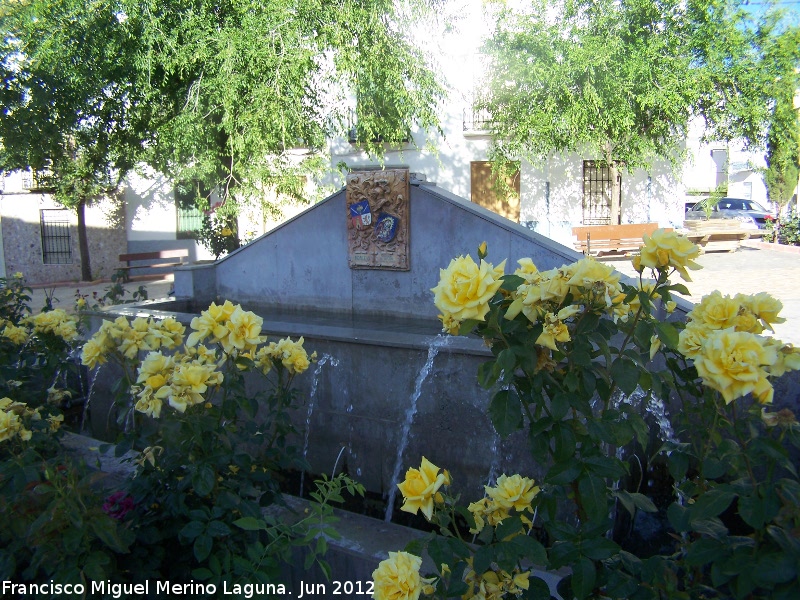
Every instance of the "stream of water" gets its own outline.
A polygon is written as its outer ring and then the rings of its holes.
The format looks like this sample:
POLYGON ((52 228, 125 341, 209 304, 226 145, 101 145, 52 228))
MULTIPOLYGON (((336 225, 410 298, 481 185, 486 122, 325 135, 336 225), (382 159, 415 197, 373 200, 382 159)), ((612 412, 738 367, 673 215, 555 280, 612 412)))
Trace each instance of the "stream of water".
POLYGON ((400 479, 404 454, 407 447, 414 418, 417 412, 417 404, 422 392, 423 384, 432 371, 433 363, 441 348, 448 346, 451 337, 439 333, 430 343, 428 348, 427 359, 417 376, 413 393, 412 393, 401 429, 395 464, 390 482, 385 517, 385 522, 391 522, 395 498, 398 490, 397 485, 400 479))

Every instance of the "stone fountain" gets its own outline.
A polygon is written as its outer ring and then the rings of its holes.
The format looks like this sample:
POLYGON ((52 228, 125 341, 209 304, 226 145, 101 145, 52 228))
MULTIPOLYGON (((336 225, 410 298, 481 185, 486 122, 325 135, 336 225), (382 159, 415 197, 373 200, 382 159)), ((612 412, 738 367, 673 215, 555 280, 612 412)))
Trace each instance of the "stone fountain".
MULTIPOLYGON (((519 258, 530 257, 543 270, 581 258, 576 252, 422 180, 405 170, 351 172, 345 188, 216 263, 182 267, 175 272, 175 298, 113 308, 114 315, 174 315, 186 323, 212 301, 230 300, 263 316, 266 334, 274 336, 304 336, 306 349, 335 359, 296 381, 307 398, 313 389, 313 405, 295 415, 299 429, 308 433, 298 442, 316 473, 331 473, 336 462, 370 490, 391 497, 397 478, 410 466, 417 466, 422 455, 453 473, 455 489, 479 497, 488 478, 512 470, 536 477, 540 470, 529 462, 524 439, 499 442, 486 412, 492 393, 477 386, 477 367, 490 355, 480 339, 442 337, 430 289, 437 284, 440 269, 461 253, 475 256, 477 245, 486 240, 493 264, 508 257, 507 272, 513 271, 519 258)), ((90 406, 93 436, 105 438, 109 403, 96 394, 90 406)), ((95 329, 108 313, 94 316, 95 329)))

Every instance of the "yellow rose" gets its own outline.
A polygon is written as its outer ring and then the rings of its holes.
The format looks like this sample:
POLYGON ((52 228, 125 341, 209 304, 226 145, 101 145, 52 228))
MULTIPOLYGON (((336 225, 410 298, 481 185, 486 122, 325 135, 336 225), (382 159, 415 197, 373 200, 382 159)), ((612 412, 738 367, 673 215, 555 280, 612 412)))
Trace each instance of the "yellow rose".
POLYGON ((9 324, 4 329, 2 335, 16 345, 22 345, 26 343, 28 339, 28 330, 23 327, 19 327, 9 324))
POLYGON ((10 439, 19 431, 22 425, 17 414, 13 412, 7 412, 3 410, 0 410, 0 442, 10 439))
POLYGON ((567 326, 559 320, 557 316, 549 312, 546 316, 543 330, 537 339, 535 343, 539 345, 546 346, 552 350, 557 351, 556 342, 568 342, 571 338, 567 326))
POLYGON ((135 410, 154 418, 160 418, 163 403, 162 399, 149 393, 139 397, 135 405, 135 410))
POLYGON ((583 289, 592 289, 597 281, 605 283, 607 287, 613 288, 619 285, 620 275, 611 266, 600 262, 591 257, 587 257, 578 261, 572 265, 571 276, 566 283, 573 288, 580 288, 572 290, 575 295, 580 294, 583 289))
POLYGON ((504 272, 505 260, 496 267, 481 259, 479 267, 469 255, 456 258, 451 261, 447 269, 440 269, 440 280, 437 286, 431 289, 434 294, 434 302, 436 306, 442 313, 460 321, 469 319, 484 320, 485 316, 489 309, 489 301, 495 294, 502 284, 501 278, 504 272))
POLYGON ((705 384, 721 393, 727 403, 752 392, 762 404, 772 402, 773 389, 767 378, 767 371, 763 368, 775 364, 778 358, 775 347, 765 343, 765 339, 754 334, 728 329, 709 333, 699 353, 694 359, 696 369, 705 384))
POLYGON ((519 268, 515 270, 514 274, 523 278, 530 283, 535 275, 539 272, 536 266, 530 258, 523 258, 518 260, 519 268))
POLYGON ((777 316, 783 307, 781 301, 776 299, 766 292, 762 292, 757 294, 749 295, 737 294, 736 299, 759 319, 765 323, 772 330, 771 324, 782 323, 787 319, 777 316))
POLYGON ((714 330, 727 329, 735 326, 742 306, 738 300, 727 296, 723 296, 719 291, 715 291, 702 298, 700 303, 695 306, 686 316, 694 322, 698 322, 710 329, 714 330))
POLYGON ((228 301, 221 305, 217 305, 212 302, 207 310, 201 311, 201 315, 192 319, 190 326, 194 331, 190 334, 186 342, 186 346, 193 346, 209 337, 211 338, 211 343, 221 342, 228 334, 228 330, 225 324, 237 307, 228 301))
POLYGON ((260 336, 263 323, 263 319, 252 312, 242 310, 241 306, 237 306, 229 318, 226 324, 228 330, 228 334, 222 343, 226 351, 230 353, 235 349, 242 351, 254 348, 264 340, 260 336))
POLYGON ((104 345, 99 344, 93 337, 85 343, 82 350, 81 359, 82 364, 86 366, 90 369, 94 369, 98 365, 106 363, 105 349, 104 345))
POLYGON ((675 268, 685 281, 691 281, 686 269, 696 270, 703 267, 691 261, 699 256, 699 247, 692 243, 689 239, 674 232, 658 228, 650 237, 646 233, 643 237, 644 244, 641 248, 638 264, 639 268, 645 267, 658 270, 662 270, 671 267, 675 268))
POLYGON ((420 557, 402 551, 398 552, 389 552, 389 558, 380 562, 377 569, 373 573, 374 588, 373 599, 378 600, 418 600, 423 587, 428 582, 420 577, 419 571, 422 562, 420 557))
POLYGON ((404 502, 400 510, 414 514, 420 509, 429 521, 432 517, 435 496, 442 485, 449 484, 449 477, 446 473, 439 473, 439 468, 422 456, 420 469, 409 468, 404 481, 397 486, 404 498, 404 502))
POLYGON ((509 477, 504 474, 499 477, 495 487, 485 486, 486 493, 497 505, 509 510, 513 508, 520 512, 530 509, 533 498, 539 493, 540 489, 538 486, 534 486, 534 480, 516 474, 509 477))
POLYGON ((679 333, 679 343, 677 348, 679 352, 688 358, 695 358, 701 351, 706 338, 712 330, 700 322, 694 321, 690 321, 686 326, 684 330, 679 333))

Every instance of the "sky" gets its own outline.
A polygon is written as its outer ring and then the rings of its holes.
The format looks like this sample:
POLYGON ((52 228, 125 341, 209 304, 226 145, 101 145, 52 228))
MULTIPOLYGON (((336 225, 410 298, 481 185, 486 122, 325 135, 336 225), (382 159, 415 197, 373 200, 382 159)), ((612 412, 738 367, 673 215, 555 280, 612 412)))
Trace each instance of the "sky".
POLYGON ((774 0, 774 3, 767 0, 745 0, 741 3, 744 5, 756 15, 762 13, 766 8, 772 4, 786 12, 789 19, 794 25, 800 25, 800 0, 774 0))

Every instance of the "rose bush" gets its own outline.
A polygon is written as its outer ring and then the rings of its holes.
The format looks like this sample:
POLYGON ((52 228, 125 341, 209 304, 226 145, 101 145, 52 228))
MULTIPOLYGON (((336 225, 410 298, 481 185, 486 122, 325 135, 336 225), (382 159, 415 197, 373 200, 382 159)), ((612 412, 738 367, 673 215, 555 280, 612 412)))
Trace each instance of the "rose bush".
MULTIPOLYGON (((10 525, 0 531, 0 574, 5 581, 30 582, 53 580, 64 583, 95 581, 138 582, 153 580, 214 584, 279 580, 281 565, 290 560, 293 546, 307 546, 306 569, 316 563, 328 576, 331 572, 324 558, 334 519, 331 503, 341 501, 344 491, 363 494, 363 488, 345 475, 319 481, 307 512, 294 518, 263 508, 282 503, 279 481, 282 470, 308 467, 289 440, 297 434, 288 413, 302 402, 293 387, 294 377, 302 375, 316 358, 305 351, 302 338, 268 342, 262 332, 262 318, 228 302, 212 306, 192 321, 190 338, 184 343, 186 327, 174 319, 145 318, 106 320, 83 346, 80 357, 85 367, 116 369, 116 404, 121 435, 115 449, 117 456, 133 453, 134 476, 108 490, 101 475, 74 459, 59 443, 61 418, 41 399, 60 396, 54 388, 27 404, 10 397, 0 399, 0 511, 10 525), (250 388, 259 377, 265 383, 255 391, 250 388)), ((19 307, 7 302, 8 312, 18 315, 5 326, 23 328, 26 346, 39 339, 59 342, 63 350, 78 348, 74 319, 56 311, 30 318, 23 298, 19 307)), ((28 365, 16 362, 17 376, 24 382, 28 365)))
MULTIPOLYGON (((436 569, 430 595, 439 598, 550 598, 552 592, 538 568, 560 572, 558 592, 562 598, 792 598, 800 594, 800 545, 795 534, 800 526, 800 485, 793 456, 800 448, 800 429, 790 409, 768 410, 774 399, 773 378, 800 367, 799 350, 766 334, 780 320, 781 303, 767 294, 729 298, 717 293, 705 297, 682 321, 674 315, 676 294, 689 295, 683 283, 671 281, 674 274, 687 281, 700 249, 677 233, 659 230, 645 237, 641 252, 632 259, 639 281, 626 283, 610 266, 588 258, 548 271, 539 271, 530 259, 521 259, 515 273, 505 275, 485 261, 485 247, 478 250, 483 272, 467 256, 455 260, 432 291, 445 332, 480 335, 494 355, 478 369, 478 383, 494 392, 488 409, 495 428, 502 438, 524 430, 532 458, 546 470, 537 484, 518 475, 502 477, 481 499, 461 508, 443 486, 423 498, 439 531, 405 550, 421 558, 426 551, 436 569), (635 526, 644 512, 665 531, 656 541, 635 547, 635 526), (442 293, 464 280, 471 293, 442 293), (491 285, 475 286, 479 272, 491 277, 491 285), (659 494, 649 491, 655 479, 662 479, 659 494), (469 278, 455 276, 471 264, 469 278)), ((403 483, 399 489, 415 491, 406 501, 410 508, 422 508, 418 484, 403 483)))

